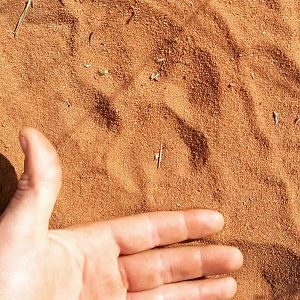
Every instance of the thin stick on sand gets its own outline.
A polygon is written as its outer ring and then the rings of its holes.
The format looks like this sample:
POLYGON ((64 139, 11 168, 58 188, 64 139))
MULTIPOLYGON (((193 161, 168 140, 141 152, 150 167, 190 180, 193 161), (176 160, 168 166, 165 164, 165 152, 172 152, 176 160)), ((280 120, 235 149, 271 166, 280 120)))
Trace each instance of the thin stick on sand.
POLYGON ((133 19, 136 15, 136 14, 135 10, 133 6, 130 6, 131 12, 131 16, 127 19, 126 24, 128 25, 133 19))
POLYGON ((92 43, 92 39, 94 35, 94 32, 91 32, 89 35, 88 42, 89 40, 89 42, 90 47, 92 43))
POLYGON ((33 0, 28 0, 22 13, 19 19, 16 27, 14 33, 15 38, 16 36, 17 35, 20 28, 24 21, 24 20, 28 13, 29 8, 33 6, 33 0))
POLYGON ((159 169, 161 164, 162 158, 163 146, 161 142, 160 147, 160 148, 157 161, 157 169, 159 169))

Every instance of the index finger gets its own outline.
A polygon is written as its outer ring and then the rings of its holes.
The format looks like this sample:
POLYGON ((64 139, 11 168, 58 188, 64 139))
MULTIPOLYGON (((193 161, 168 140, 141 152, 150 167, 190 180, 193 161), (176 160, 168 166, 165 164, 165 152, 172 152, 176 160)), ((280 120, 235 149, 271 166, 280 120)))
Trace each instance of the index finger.
POLYGON ((224 218, 219 212, 208 210, 201 210, 196 210, 171 212, 163 212, 147 213, 135 216, 127 217, 110 221, 107 221, 116 242, 120 249, 120 254, 131 254, 154 248, 159 246, 163 246, 172 244, 187 240, 197 239, 205 237, 221 231, 224 225, 224 218))

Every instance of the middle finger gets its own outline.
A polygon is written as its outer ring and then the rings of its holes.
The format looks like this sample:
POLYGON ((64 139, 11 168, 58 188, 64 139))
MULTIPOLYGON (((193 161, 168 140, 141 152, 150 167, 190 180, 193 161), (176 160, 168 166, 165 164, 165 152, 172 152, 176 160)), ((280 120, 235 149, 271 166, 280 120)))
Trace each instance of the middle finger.
POLYGON ((159 249, 151 250, 128 256, 123 256, 119 258, 119 266, 129 292, 141 291, 158 287, 165 284, 194 279, 206 276, 220 275, 233 272, 239 269, 244 261, 241 253, 237 248, 225 246, 205 246, 201 247, 182 247, 166 249, 159 249))

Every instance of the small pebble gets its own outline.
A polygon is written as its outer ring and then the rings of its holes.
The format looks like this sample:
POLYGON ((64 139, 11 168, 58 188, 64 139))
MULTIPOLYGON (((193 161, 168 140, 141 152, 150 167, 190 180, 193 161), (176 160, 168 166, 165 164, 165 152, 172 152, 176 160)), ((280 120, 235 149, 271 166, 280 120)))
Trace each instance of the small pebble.
POLYGON ((98 73, 100 76, 104 76, 108 74, 110 72, 106 69, 100 69, 98 72, 98 73))
POLYGON ((160 73, 156 72, 155 72, 151 74, 150 79, 156 81, 158 81, 160 76, 160 73))
POLYGON ((158 58, 154 61, 159 64, 164 62, 165 60, 165 58, 158 58))
POLYGON ((277 112, 273 112, 273 116, 275 125, 278 125, 279 121, 279 114, 277 112))

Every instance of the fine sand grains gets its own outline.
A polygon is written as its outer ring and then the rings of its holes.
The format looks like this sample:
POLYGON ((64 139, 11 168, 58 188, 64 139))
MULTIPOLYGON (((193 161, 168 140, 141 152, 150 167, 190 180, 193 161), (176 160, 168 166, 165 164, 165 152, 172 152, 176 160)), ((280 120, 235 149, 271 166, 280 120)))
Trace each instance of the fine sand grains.
POLYGON ((0 198, 4 207, 16 186, 16 174, 11 164, 15 165, 18 176, 22 171, 22 157, 17 141, 18 130, 25 125, 33 126, 44 132, 58 149, 64 171, 64 185, 51 222, 51 227, 62 227, 73 223, 105 219, 148 211, 196 208, 208 208, 220 210, 226 218, 225 231, 208 241, 239 246, 245 255, 245 266, 239 274, 234 274, 239 282, 238 300, 291 300, 300 299, 300 202, 299 193, 300 171, 299 139, 300 129, 300 52, 299 33, 300 9, 298 1, 272 0, 220 0, 204 1, 146 0, 138 1, 116 0, 68 0, 34 1, 34 7, 30 7, 31 2, 2 0, 0 10, 1 39, 0 54, 0 198), (17 34, 14 38, 14 31, 21 15, 17 34))

